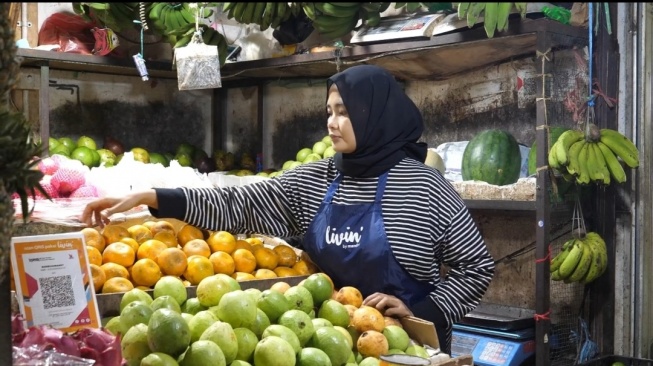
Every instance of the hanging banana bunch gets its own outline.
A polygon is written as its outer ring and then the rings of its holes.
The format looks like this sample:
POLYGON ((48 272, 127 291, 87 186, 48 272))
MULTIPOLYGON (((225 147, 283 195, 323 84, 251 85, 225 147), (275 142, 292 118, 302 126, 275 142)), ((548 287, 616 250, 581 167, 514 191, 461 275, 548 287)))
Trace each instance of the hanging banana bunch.
POLYGON ((588 184, 592 182, 608 186, 613 180, 620 184, 626 182, 626 174, 621 162, 631 168, 637 168, 639 164, 639 151, 632 141, 617 131, 609 129, 600 129, 595 125, 590 123, 588 129, 589 133, 587 135, 582 131, 575 129, 563 132, 551 148, 548 155, 548 162, 550 167, 566 173, 580 184, 588 184))
POLYGON ((278 2, 280 3, 270 2, 251 3, 243 2, 223 3, 222 11, 226 14, 228 19, 233 19, 240 23, 247 24, 259 24, 261 31, 271 28, 275 29, 283 22, 289 19, 290 17, 299 13, 299 5, 294 5, 297 3, 278 2))
MULTIPOLYGON (((149 20, 148 25, 157 32, 166 35, 177 30, 182 29, 190 24, 195 26, 197 10, 190 7, 189 3, 149 3, 147 11, 149 20)), ((209 17, 213 14, 213 10, 208 8, 204 7, 199 15, 200 19, 204 19, 209 17)))
MULTIPOLYGON (((205 24, 200 24, 199 29, 201 33, 203 43, 207 45, 218 46, 218 53, 220 60, 220 66, 224 65, 228 52, 228 44, 226 38, 219 32, 213 28, 205 24)), ((188 24, 181 28, 176 29, 168 34, 166 38, 174 49, 187 46, 191 41, 193 36, 196 31, 196 27, 195 22, 191 24, 188 24)))
POLYGON ((459 19, 466 19, 469 28, 473 27, 478 21, 482 17, 483 24, 488 38, 492 38, 496 31, 502 31, 507 30, 509 17, 514 7, 518 11, 522 18, 525 18, 528 3, 511 3, 457 3, 457 12, 459 19))
POLYGON ((555 281, 563 281, 567 283, 577 282, 585 284, 590 283, 598 278, 606 271, 608 263, 608 257, 606 245, 603 239, 600 235, 594 232, 590 232, 586 234, 574 237, 563 244, 562 249, 550 262, 550 267, 551 279, 555 281))

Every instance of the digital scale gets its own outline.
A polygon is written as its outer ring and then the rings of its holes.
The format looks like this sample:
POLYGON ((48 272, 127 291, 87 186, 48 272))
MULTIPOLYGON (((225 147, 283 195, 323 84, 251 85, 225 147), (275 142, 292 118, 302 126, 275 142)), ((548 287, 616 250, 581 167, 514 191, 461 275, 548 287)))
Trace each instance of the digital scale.
POLYGON ((481 303, 476 309, 468 314, 458 323, 453 325, 451 356, 454 357, 471 354, 474 360, 474 364, 480 366, 522 366, 534 364, 532 356, 535 352, 535 323, 533 310, 486 303, 481 303))

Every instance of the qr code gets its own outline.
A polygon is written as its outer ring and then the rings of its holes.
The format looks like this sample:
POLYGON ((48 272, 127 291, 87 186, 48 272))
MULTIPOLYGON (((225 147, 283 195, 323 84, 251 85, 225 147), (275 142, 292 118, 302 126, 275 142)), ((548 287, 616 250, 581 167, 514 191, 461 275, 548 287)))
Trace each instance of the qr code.
POLYGON ((75 299, 71 276, 69 275, 62 276, 39 278, 39 288, 40 286, 44 309, 49 309, 57 307, 62 307, 75 306, 75 299))

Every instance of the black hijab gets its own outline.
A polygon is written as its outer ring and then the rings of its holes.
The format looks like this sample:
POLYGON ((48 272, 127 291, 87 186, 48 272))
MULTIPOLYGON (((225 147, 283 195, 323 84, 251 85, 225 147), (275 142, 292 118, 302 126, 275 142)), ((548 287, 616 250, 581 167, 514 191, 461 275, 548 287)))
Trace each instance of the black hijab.
POLYGON ((379 176, 394 166, 404 158, 409 157, 424 163, 427 150, 427 144, 417 142, 423 131, 423 121, 420 111, 389 72, 380 67, 369 65, 357 65, 337 74, 327 80, 327 93, 332 84, 336 85, 346 108, 352 125, 356 140, 356 151, 346 154, 338 153, 334 156, 336 168, 345 175, 357 177, 372 177, 379 176))

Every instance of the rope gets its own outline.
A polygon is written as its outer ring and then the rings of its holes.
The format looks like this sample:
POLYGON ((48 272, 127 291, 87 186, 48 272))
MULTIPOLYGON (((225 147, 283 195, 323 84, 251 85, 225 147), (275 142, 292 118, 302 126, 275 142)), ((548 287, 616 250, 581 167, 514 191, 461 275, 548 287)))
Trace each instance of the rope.
POLYGON ((550 320, 549 315, 550 317, 551 312, 550 308, 548 311, 543 314, 534 314, 534 318, 536 322, 550 320))
POLYGON ((589 60, 588 64, 589 74, 589 78, 588 85, 589 93, 588 107, 594 107, 594 100, 592 91, 593 81, 593 39, 594 35, 592 31, 593 29, 593 20, 594 16, 593 11, 593 4, 591 1, 589 4, 588 19, 589 44, 589 60))
POLYGON ((548 253, 546 257, 537 259, 535 261, 536 265, 537 264, 549 261, 551 260, 552 254, 551 245, 549 245, 548 248, 548 253))

